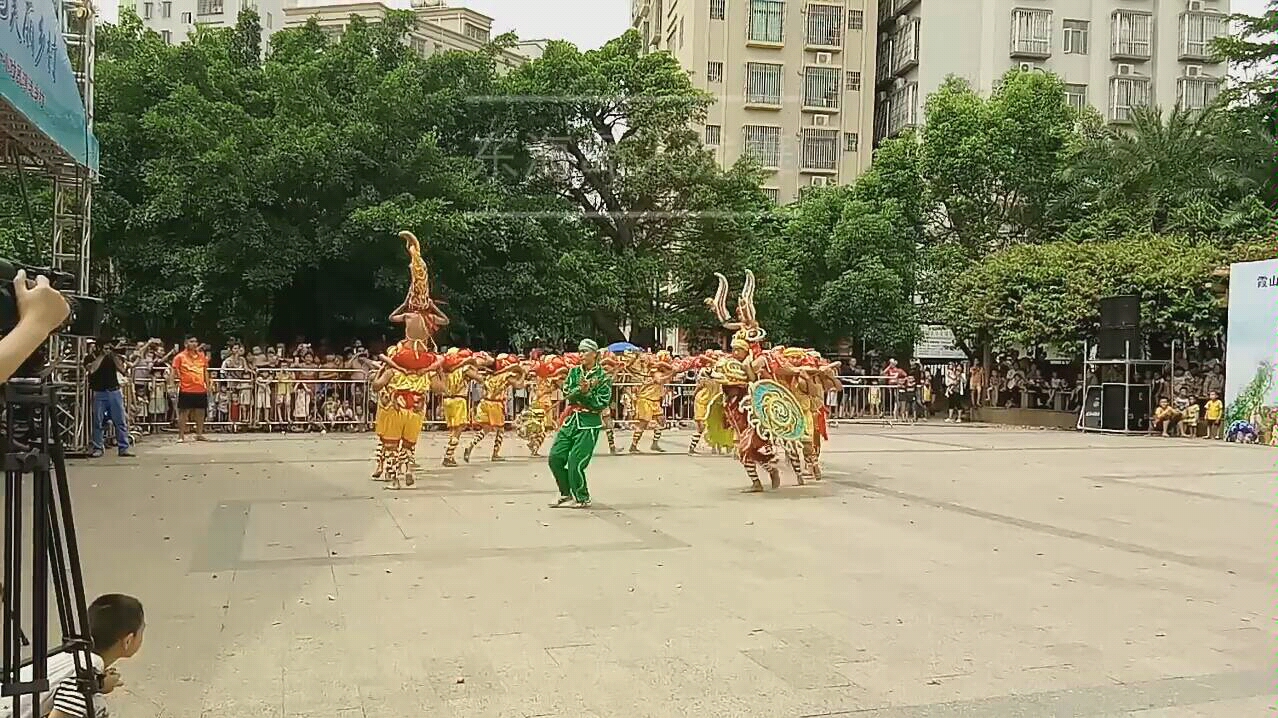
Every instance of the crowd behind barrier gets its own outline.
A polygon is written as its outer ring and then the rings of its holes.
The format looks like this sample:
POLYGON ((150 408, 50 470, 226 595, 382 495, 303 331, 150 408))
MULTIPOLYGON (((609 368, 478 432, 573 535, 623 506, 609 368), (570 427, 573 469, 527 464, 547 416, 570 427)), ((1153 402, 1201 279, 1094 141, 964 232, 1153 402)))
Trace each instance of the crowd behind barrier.
MULTIPOLYGON (((322 372, 292 368, 210 370, 209 408, 205 425, 214 432, 254 432, 371 431, 376 411, 376 393, 371 389, 372 373, 363 370, 329 369, 322 372)), ((904 420, 921 415, 921 393, 891 385, 887 377, 844 377, 842 391, 827 393, 826 406, 833 421, 881 421, 904 420)), ((136 431, 151 433, 176 430, 176 388, 170 381, 171 369, 157 369, 124 384, 128 414, 136 431)), ((692 425, 696 384, 681 381, 669 384, 665 400, 667 423, 692 425)), ((626 427, 633 414, 631 395, 638 384, 615 384, 612 417, 626 427)), ((529 404, 529 389, 517 387, 509 393, 506 416, 512 423, 529 404)), ((432 394, 425 407, 427 427, 437 429, 444 427, 440 397, 432 394)), ((474 383, 469 398, 473 409, 482 396, 474 383)))

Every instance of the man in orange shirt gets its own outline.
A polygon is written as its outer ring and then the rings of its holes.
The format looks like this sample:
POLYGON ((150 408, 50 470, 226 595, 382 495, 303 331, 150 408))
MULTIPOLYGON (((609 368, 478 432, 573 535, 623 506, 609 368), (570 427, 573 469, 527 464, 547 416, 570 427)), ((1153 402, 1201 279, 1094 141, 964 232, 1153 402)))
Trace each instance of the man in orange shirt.
POLYGON ((204 430, 205 417, 208 404, 208 357, 200 351, 198 339, 192 335, 186 338, 184 351, 180 352, 173 360, 173 375, 178 381, 178 419, 180 440, 186 441, 187 421, 194 421, 197 441, 205 441, 204 430))

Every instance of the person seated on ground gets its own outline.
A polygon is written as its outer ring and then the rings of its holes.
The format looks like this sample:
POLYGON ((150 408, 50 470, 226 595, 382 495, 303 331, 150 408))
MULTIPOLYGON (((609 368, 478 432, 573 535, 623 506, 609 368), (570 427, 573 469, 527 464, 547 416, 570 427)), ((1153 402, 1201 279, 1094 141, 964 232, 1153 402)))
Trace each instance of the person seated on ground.
POLYGON ((1182 415, 1171 404, 1166 397, 1159 399, 1159 404, 1154 413, 1152 427, 1152 431, 1161 431, 1162 436, 1166 437, 1170 435, 1170 431, 1177 425, 1182 415))
POLYGON ((1197 434, 1200 415, 1200 407, 1195 397, 1190 397, 1190 402, 1182 412, 1182 418, 1180 424, 1180 433, 1182 437, 1197 438, 1197 434))
MULTIPOLYGON (((104 718, 108 716, 107 706, 102 696, 124 684, 114 665, 117 661, 134 656, 142 646, 145 627, 144 611, 141 602, 136 598, 121 594, 105 594, 94 600, 88 608, 88 628, 93 646, 90 659, 98 678, 99 690, 93 696, 93 711, 90 715, 85 694, 75 678, 76 656, 67 650, 56 653, 45 659, 49 691, 41 694, 38 703, 38 713, 33 714, 30 696, 23 697, 18 718, 104 718)), ((10 718, 13 704, 10 697, 0 702, 0 718, 10 718)), ((19 680, 30 681, 33 671, 29 665, 20 670, 19 680)))

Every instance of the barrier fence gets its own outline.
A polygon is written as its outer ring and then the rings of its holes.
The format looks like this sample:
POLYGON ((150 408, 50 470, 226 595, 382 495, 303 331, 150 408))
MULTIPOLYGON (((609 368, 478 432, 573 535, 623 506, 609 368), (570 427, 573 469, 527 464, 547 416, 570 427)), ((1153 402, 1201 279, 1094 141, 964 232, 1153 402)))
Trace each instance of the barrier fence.
MULTIPOLYGON (((206 427, 215 432, 246 432, 371 431, 376 409, 376 397, 370 386, 374 374, 360 370, 319 368, 311 369, 212 369, 206 427)), ((825 395, 830 420, 837 423, 910 421, 923 414, 923 391, 891 385, 885 377, 844 377, 842 389, 825 395)), ((177 388, 170 381, 170 370, 156 367, 122 385, 133 430, 148 433, 176 431, 177 388)), ((692 382, 669 383, 664 401, 667 424, 692 425, 696 387, 692 382)), ((624 427, 629 425, 633 416, 633 393, 638 384, 616 384, 611 416, 624 427)), ((530 387, 512 389, 507 402, 507 419, 512 421, 529 405, 530 387)), ((424 408, 428 428, 443 428, 441 397, 431 393, 424 408)), ((483 396, 475 384, 468 395, 472 409, 483 396)))

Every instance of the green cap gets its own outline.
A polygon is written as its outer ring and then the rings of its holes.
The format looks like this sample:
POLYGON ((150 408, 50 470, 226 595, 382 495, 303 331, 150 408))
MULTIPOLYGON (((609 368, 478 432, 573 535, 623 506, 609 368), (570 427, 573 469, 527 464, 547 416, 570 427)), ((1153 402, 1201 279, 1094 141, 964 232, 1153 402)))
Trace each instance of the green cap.
POLYGON ((600 349, 598 345, 593 339, 584 339, 579 342, 578 351, 585 353, 596 352, 600 349))

